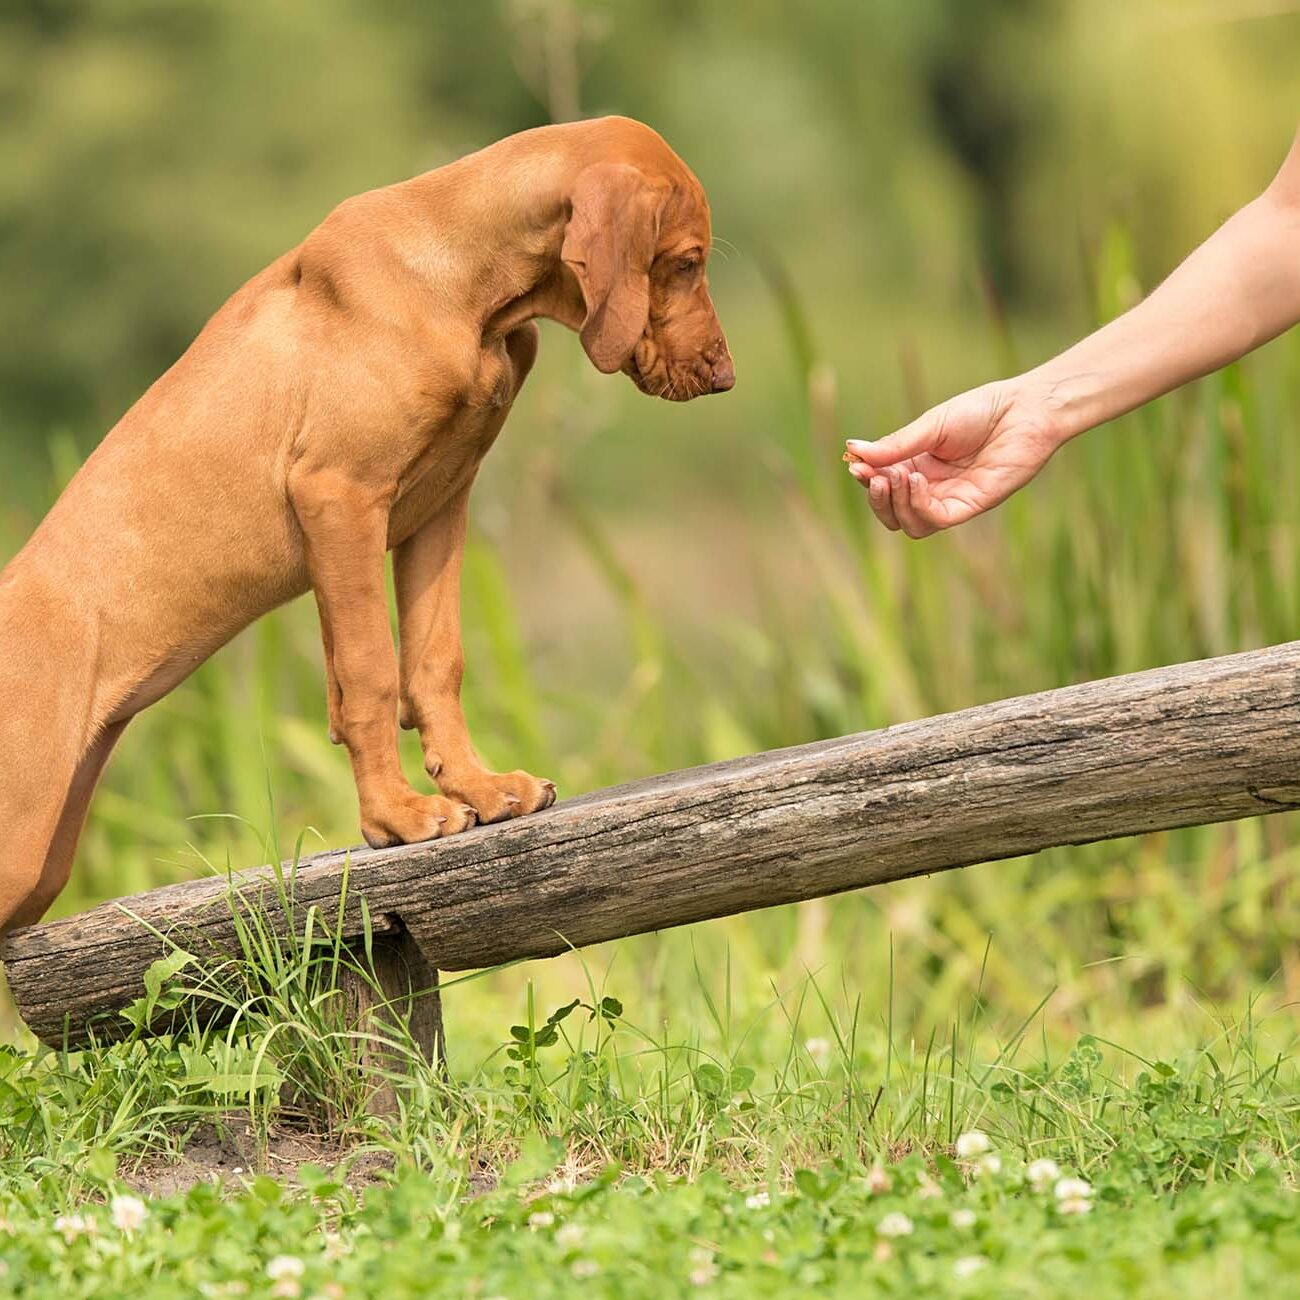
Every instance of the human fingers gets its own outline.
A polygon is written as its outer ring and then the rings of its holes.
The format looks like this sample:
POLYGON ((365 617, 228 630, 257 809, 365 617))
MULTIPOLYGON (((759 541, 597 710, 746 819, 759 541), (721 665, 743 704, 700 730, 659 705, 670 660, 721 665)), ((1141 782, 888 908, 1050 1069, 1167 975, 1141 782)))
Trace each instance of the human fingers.
POLYGON ((894 515, 903 531, 912 539, 924 538, 936 531, 937 526, 922 509, 921 501, 929 494, 924 476, 914 471, 910 472, 892 466, 886 471, 889 482, 889 494, 894 515))
POLYGON ((890 486, 886 477, 882 474, 872 474, 864 469, 855 471, 851 465, 851 471, 867 492, 870 508, 879 522, 891 531, 898 531, 900 526, 892 505, 890 486))
POLYGON ((846 460, 862 462, 874 469, 886 468, 930 450, 938 440, 942 425, 941 408, 933 408, 903 428, 877 440, 846 439, 846 460))

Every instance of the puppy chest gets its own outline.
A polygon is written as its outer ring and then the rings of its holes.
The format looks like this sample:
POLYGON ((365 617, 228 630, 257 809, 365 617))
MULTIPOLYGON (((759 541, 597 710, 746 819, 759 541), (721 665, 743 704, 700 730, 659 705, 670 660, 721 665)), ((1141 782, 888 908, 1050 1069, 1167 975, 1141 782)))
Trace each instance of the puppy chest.
POLYGON ((468 413, 479 412, 490 418, 495 413, 498 417, 509 406, 515 394, 517 379, 515 368, 504 345, 500 343, 482 351, 477 372, 465 396, 464 403, 468 413))
POLYGON ((485 411, 464 407, 432 433, 427 447, 402 478, 390 515, 390 545, 395 545, 409 536, 472 482, 478 467, 500 428, 507 407, 485 411))

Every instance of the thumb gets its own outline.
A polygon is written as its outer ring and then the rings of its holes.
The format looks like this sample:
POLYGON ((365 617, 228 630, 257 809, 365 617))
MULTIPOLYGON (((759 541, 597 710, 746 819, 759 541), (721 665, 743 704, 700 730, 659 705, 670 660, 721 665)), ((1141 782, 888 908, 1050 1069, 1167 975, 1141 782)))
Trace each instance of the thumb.
POLYGON ((846 439, 847 459, 864 461, 873 468, 882 468, 911 458, 933 448, 939 438, 941 422, 937 417, 939 408, 934 408, 899 430, 877 440, 846 439))

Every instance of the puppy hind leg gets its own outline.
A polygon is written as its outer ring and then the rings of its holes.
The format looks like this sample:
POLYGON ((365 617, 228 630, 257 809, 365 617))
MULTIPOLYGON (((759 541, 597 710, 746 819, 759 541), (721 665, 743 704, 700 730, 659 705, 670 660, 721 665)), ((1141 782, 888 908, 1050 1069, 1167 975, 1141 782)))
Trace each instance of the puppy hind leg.
POLYGON ((94 675, 95 637, 70 634, 66 624, 48 639, 32 636, 33 628, 54 629, 61 623, 55 603, 46 601, 38 584, 10 581, 0 585, 0 846, 0 933, 35 917, 27 901, 39 892, 51 849, 86 746, 94 675))
POLYGON ((6 737, 0 739, 0 840, 3 844, 3 860, 0 864, 0 934, 34 918, 26 902, 38 892, 65 801, 76 774, 77 754, 68 746, 56 755, 8 745, 6 737))
POLYGON ((71 872, 77 845, 92 795, 107 759, 129 720, 124 719, 104 729, 81 759, 72 778, 55 830, 47 848, 40 876, 35 887, 13 914, 11 925, 15 927, 37 923, 67 883, 71 872))

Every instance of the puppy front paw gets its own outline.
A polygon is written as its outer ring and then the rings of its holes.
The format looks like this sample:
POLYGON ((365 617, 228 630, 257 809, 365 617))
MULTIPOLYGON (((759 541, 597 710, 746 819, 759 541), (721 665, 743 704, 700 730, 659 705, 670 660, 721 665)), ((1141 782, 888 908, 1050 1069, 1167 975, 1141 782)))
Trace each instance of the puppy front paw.
POLYGON ((463 801, 437 796, 413 795, 376 808, 362 809, 362 834, 370 848, 382 848, 434 839, 459 832, 475 825, 478 818, 475 808, 463 801))
POLYGON ((553 782, 535 777, 522 770, 501 774, 480 770, 475 772, 450 774, 445 771, 439 775, 439 784, 444 793, 471 806, 481 823, 498 822, 541 810, 556 802, 556 788, 553 782))

